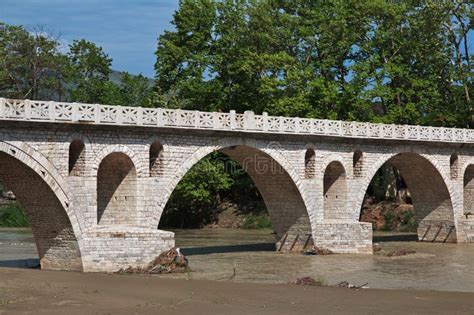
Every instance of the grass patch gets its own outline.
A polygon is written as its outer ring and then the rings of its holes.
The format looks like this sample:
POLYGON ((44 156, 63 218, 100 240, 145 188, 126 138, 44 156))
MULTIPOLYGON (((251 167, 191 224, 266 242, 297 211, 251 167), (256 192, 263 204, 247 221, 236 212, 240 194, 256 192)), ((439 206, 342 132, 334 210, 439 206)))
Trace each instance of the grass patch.
POLYGON ((29 227, 28 222, 21 207, 17 203, 13 203, 5 206, 0 207, 0 227, 29 227))
POLYGON ((249 214, 245 216, 243 223, 240 228, 247 229, 270 229, 272 228, 272 224, 270 218, 266 215, 262 214, 258 215, 253 214, 249 214))

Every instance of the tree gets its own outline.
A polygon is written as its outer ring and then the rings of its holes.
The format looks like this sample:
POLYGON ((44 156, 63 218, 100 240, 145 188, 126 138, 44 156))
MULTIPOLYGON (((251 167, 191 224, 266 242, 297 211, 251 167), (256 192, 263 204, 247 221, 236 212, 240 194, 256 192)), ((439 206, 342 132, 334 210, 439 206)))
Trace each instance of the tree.
POLYGON ((211 0, 189 1, 180 1, 180 9, 176 12, 172 23, 175 27, 176 31, 166 31, 160 38, 155 67, 157 73, 155 91, 160 94, 171 94, 176 93, 180 99, 179 107, 210 109, 213 107, 204 107, 206 103, 210 105, 217 102, 219 92, 219 88, 207 82, 207 75, 212 75, 210 66, 212 63, 210 59, 211 55, 212 28, 215 24, 216 12, 215 14, 216 4, 211 0))
POLYGON ((465 126, 471 115, 472 68, 468 40, 472 27, 473 4, 466 2, 416 2, 358 1, 292 0, 286 1, 248 0, 234 1, 182 0, 173 20, 175 30, 166 32, 158 39, 155 94, 161 93, 160 105, 205 110, 253 110, 258 113, 265 111, 276 115, 445 126, 465 126))
POLYGON ((120 85, 119 88, 120 100, 120 104, 128 106, 139 106, 146 107, 150 106, 150 102, 152 87, 148 79, 141 74, 134 76, 130 75, 130 74, 126 72, 122 74, 120 85))
POLYGON ((445 9, 448 17, 443 24, 448 32, 448 39, 454 51, 455 69, 453 78, 456 83, 462 86, 463 100, 465 104, 465 110, 467 113, 466 121, 468 125, 473 126, 474 124, 474 120, 472 104, 473 76, 473 68, 469 48, 469 37, 468 35, 474 27, 474 4, 467 2, 456 2, 452 3, 447 3, 445 9))
POLYGON ((85 40, 76 40, 70 45, 68 55, 71 65, 71 80, 73 84, 70 91, 72 100, 87 103, 108 103, 107 101, 115 98, 115 87, 108 82, 111 69, 112 59, 99 47, 93 43, 85 40))
POLYGON ((64 87, 63 82, 66 60, 59 50, 59 41, 41 27, 36 27, 30 30, 28 30, 20 26, 12 26, 0 22, 0 92, 3 96, 13 98, 46 99, 50 99, 57 95, 61 98, 64 87))

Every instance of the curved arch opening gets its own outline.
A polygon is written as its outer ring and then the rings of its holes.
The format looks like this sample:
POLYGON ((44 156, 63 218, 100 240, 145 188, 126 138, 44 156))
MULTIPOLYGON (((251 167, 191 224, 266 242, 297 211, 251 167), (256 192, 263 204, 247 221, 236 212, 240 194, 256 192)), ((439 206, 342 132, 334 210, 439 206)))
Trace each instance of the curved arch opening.
MULTIPOLYGON (((7 248, 7 259, 0 259, 0 266, 31 267, 31 259, 26 259, 29 254, 34 262, 35 257, 39 257, 39 264, 42 269, 65 270, 82 270, 82 261, 79 246, 66 210, 58 199, 53 191, 43 178, 31 168, 11 155, 0 151, 0 178, 3 188, 3 192, 0 201, 0 219, 5 222, 5 215, 9 216, 10 220, 7 225, 18 225, 23 226, 28 225, 31 229, 36 247, 37 256, 32 252, 23 252, 17 257, 18 253, 12 252, 7 248)), ((20 235, 25 238, 27 231, 20 235)))
POLYGON ((306 150, 305 157, 305 177, 306 179, 310 179, 314 178, 316 170, 316 166, 315 153, 314 149, 310 148, 306 150))
POLYGON ((130 158, 126 154, 119 152, 115 152, 106 156, 102 161, 99 166, 97 178, 97 225, 104 225, 129 224, 134 221, 137 198, 137 174, 135 166, 130 158))
MULTIPOLYGON (((252 147, 240 145, 223 148, 203 158, 190 169, 177 185, 168 201, 160 220, 159 229, 214 227, 241 227, 237 230, 212 229, 212 233, 222 233, 226 235, 235 233, 240 235, 224 240, 229 251, 240 247, 241 243, 248 243, 257 236, 266 244, 258 243, 255 248, 262 248, 285 251, 301 249, 303 245, 310 246, 311 241, 307 240, 311 232, 307 211, 298 189, 288 173, 269 155, 252 147), (259 231, 252 230, 252 228, 265 228, 259 231)), ((186 246, 186 236, 189 232, 178 230, 176 234, 177 246, 186 246)), ((201 245, 208 250, 204 243, 209 242, 209 237, 202 239, 201 245)), ((201 234, 207 235, 210 230, 201 230, 201 234)), ((211 242, 214 243, 217 236, 213 235, 211 242)))
POLYGON ((79 139, 76 139, 70 142, 69 149, 69 176, 79 176, 83 175, 85 168, 86 161, 85 160, 85 145, 83 141, 79 139))
POLYGON ((450 156, 450 175, 451 179, 454 179, 458 177, 458 166, 459 168, 458 155, 454 153, 450 156))
POLYGON ((163 147, 159 141, 155 141, 150 145, 149 152, 149 169, 150 175, 151 177, 155 177, 159 176, 160 172, 161 160, 161 156, 163 149, 163 147))
POLYGON ((348 216, 346 204, 347 200, 347 193, 346 172, 343 165, 337 161, 332 161, 326 168, 323 181, 324 189, 324 219, 340 219, 348 216))
POLYGON ((449 192, 443 178, 434 165, 428 160, 420 155, 413 153, 402 153, 392 157, 381 167, 377 171, 367 189, 361 211, 360 221, 372 222, 374 230, 388 231, 392 233, 403 232, 413 232, 413 238, 404 234, 404 239, 434 242, 456 242, 456 235, 453 209, 449 192))
POLYGON ((474 214, 474 164, 470 164, 466 169, 464 173, 463 184, 463 197, 464 215, 468 217, 470 215, 474 214))
POLYGON ((363 158, 363 154, 360 150, 356 150, 353 155, 353 171, 354 177, 362 177, 363 158))

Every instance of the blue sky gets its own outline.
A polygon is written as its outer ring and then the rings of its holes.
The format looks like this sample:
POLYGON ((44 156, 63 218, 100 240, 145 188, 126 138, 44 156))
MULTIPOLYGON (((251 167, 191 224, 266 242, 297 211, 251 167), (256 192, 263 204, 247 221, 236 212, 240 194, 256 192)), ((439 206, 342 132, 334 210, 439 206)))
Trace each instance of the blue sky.
MULTIPOLYGON (((172 29, 171 21, 173 13, 178 7, 178 0, 0 0, 0 20, 10 24, 29 26, 41 25, 54 33, 59 33, 63 42, 67 44, 76 39, 87 39, 102 47, 113 59, 113 69, 128 72, 135 74, 141 73, 149 77, 154 78, 155 51, 158 37, 166 29, 172 29)), ((474 40, 474 32, 470 32, 471 47, 474 40)))
POLYGON ((174 12, 178 7, 178 0, 0 0, 0 20, 10 24, 30 26, 43 25, 46 29, 60 34, 62 42, 69 43, 76 39, 87 39, 102 47, 113 59, 113 69, 130 72, 136 74, 141 73, 149 77, 154 77, 154 63, 156 59, 154 55, 158 36, 163 33, 164 29, 172 29, 170 22, 174 12))

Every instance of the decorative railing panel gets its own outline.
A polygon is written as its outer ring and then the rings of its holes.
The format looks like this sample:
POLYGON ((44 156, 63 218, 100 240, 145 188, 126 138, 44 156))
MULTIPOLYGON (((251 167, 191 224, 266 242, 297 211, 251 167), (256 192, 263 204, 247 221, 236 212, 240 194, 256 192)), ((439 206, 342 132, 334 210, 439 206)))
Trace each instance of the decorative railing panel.
POLYGON ((466 129, 448 128, 407 125, 379 124, 356 122, 270 116, 268 114, 256 115, 250 111, 238 115, 234 110, 229 113, 195 111, 175 109, 147 108, 59 102, 6 99, 0 97, 0 120, 29 121, 65 123, 90 123, 99 124, 194 129, 273 133, 329 136, 337 137, 406 140, 444 142, 461 142, 474 143, 474 130, 466 129))

